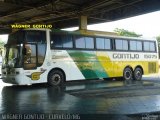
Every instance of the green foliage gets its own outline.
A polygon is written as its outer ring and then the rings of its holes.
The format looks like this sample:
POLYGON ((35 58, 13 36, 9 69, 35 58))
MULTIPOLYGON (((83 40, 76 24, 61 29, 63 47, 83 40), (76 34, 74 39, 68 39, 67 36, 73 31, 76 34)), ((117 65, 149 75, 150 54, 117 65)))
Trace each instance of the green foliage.
POLYGON ((160 35, 156 37, 157 41, 160 42, 160 35))
POLYGON ((133 32, 123 29, 116 28, 114 31, 115 32, 119 35, 123 36, 132 37, 141 37, 143 35, 139 34, 138 34, 134 32, 133 32))
POLYGON ((2 50, 4 46, 5 43, 0 40, 0 56, 2 56, 2 50))
POLYGON ((3 40, 0 39, 0 48, 3 48, 5 43, 1 41, 3 40))

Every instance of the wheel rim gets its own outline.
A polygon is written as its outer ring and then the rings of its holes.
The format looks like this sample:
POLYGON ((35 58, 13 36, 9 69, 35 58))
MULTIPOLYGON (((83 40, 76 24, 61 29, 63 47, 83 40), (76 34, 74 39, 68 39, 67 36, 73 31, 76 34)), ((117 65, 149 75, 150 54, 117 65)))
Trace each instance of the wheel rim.
POLYGON ((135 75, 136 79, 139 79, 137 80, 141 79, 141 72, 140 71, 136 71, 135 75))
POLYGON ((125 71, 125 78, 126 80, 130 80, 131 78, 131 71, 127 70, 129 71, 125 71))
POLYGON ((51 80, 54 85, 58 85, 61 81, 61 76, 59 74, 55 74, 53 75, 51 80))

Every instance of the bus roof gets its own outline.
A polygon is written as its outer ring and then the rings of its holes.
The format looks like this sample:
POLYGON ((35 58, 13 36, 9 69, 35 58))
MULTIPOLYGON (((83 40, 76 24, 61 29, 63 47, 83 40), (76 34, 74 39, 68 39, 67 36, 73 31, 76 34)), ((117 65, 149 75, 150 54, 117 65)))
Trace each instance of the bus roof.
POLYGON ((43 29, 45 28, 37 29, 30 28, 28 29, 22 29, 25 30, 37 30, 44 31, 48 30, 56 33, 65 33, 79 35, 93 36, 106 37, 121 39, 125 39, 136 40, 149 40, 156 41, 156 39, 151 38, 137 37, 133 37, 121 36, 113 32, 98 31, 90 30, 83 30, 69 31, 57 29, 43 29))
POLYGON ((107 37, 120 39, 124 39, 139 40, 149 40, 156 41, 156 39, 151 38, 137 37, 133 37, 121 36, 116 33, 112 32, 97 31, 91 30, 81 30, 71 31, 61 30, 53 29, 52 32, 60 32, 64 33, 62 32, 66 33, 80 35, 96 36, 103 37, 107 37))

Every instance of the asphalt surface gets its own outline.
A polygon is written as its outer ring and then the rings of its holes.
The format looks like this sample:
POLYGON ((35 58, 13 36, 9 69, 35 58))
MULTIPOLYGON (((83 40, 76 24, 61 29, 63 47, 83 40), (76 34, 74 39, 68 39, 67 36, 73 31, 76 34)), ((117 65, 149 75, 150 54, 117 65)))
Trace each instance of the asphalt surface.
POLYGON ((131 81, 127 82, 119 81, 105 80, 107 81, 101 80, 95 80, 75 82, 67 82, 64 86, 60 87, 52 87, 45 84, 40 84, 29 86, 12 86, 5 84, 1 85, 0 108, 0 118, 3 120, 9 120, 10 118, 17 119, 34 119, 50 120, 59 119, 85 119, 92 120, 96 119, 101 120, 99 119, 112 120, 145 120, 145 118, 155 119, 156 120, 160 119, 160 81, 159 77, 155 76, 148 77, 144 77, 142 81, 131 81))

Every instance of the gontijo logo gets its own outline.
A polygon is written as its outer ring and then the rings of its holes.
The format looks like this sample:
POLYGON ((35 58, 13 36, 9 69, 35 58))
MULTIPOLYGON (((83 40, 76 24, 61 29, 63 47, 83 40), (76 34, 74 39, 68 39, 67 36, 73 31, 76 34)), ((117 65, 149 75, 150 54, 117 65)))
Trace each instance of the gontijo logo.
POLYGON ((27 24, 12 24, 11 27, 13 29, 21 29, 34 28, 45 28, 49 29, 53 27, 52 26, 51 24, 35 24, 31 25, 27 24))
POLYGON ((32 79, 30 80, 39 80, 40 79, 40 75, 44 73, 46 71, 42 72, 34 72, 30 75, 25 75, 30 78, 32 79))

